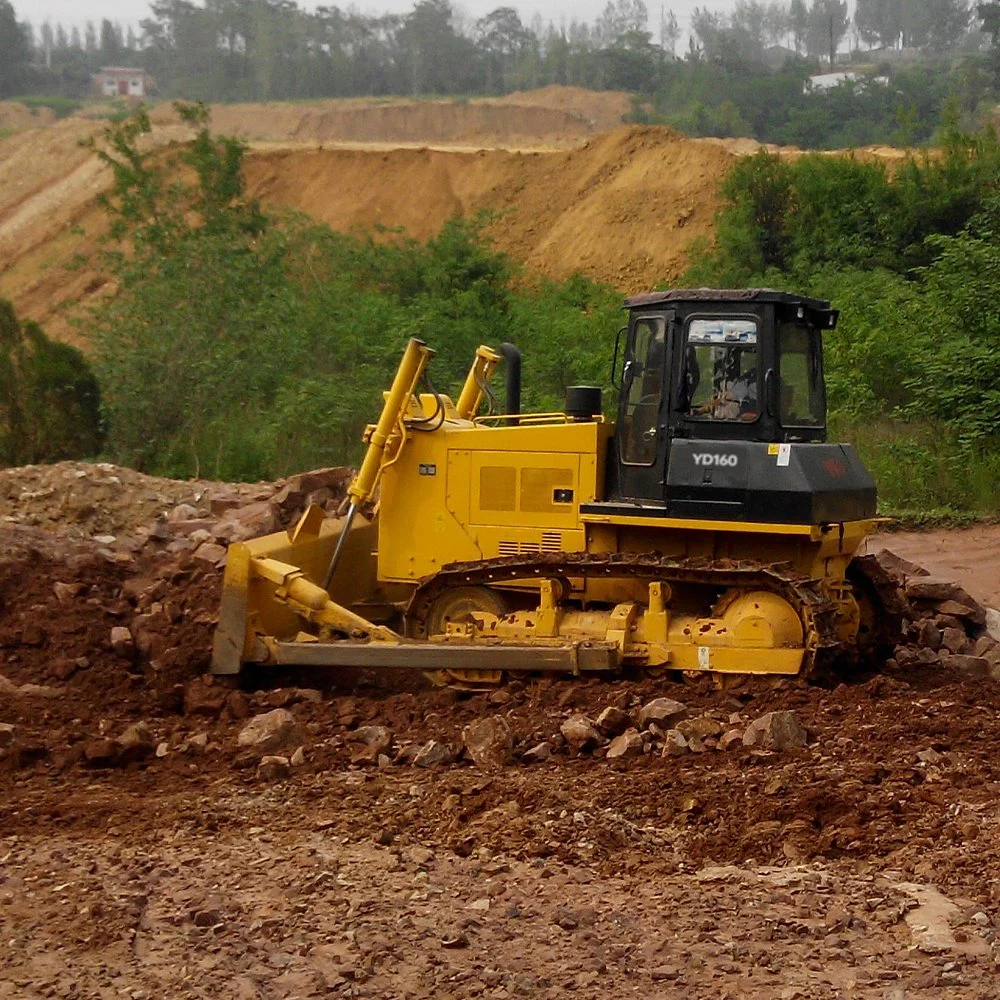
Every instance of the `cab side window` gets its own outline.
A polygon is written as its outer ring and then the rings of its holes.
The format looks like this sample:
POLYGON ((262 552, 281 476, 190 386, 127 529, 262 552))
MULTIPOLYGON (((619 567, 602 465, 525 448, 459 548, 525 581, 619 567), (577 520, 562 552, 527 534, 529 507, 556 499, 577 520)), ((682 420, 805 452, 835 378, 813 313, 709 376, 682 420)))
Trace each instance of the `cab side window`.
POLYGON ((787 322, 780 325, 778 333, 779 359, 779 412, 782 425, 794 427, 809 426, 823 426, 825 411, 825 396, 820 359, 820 349, 817 340, 819 334, 809 326, 799 322, 787 322))
POLYGON ((625 431, 623 436, 622 461, 629 464, 650 465, 656 460, 660 408, 663 394, 666 345, 666 324, 662 316, 637 319, 633 329, 632 348, 626 362, 624 419, 625 431))

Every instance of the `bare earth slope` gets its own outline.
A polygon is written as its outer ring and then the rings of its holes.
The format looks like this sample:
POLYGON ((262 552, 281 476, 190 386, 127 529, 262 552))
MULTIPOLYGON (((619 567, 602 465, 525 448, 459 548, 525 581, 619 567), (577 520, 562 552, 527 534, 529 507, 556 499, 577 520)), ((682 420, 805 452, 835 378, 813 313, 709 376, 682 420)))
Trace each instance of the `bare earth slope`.
MULTIPOLYGON (((377 103, 356 101, 219 107, 213 112, 216 129, 247 136, 253 146, 246 166, 250 189, 268 204, 302 210, 339 228, 383 224, 426 238, 457 212, 498 211, 493 233, 499 246, 542 273, 560 277, 579 271, 629 292, 677 277, 692 239, 710 234, 716 186, 735 154, 719 141, 690 141, 667 129, 615 127, 628 105, 626 94, 593 94, 568 88, 550 88, 497 101, 377 103)), ((101 129, 101 122, 76 118, 22 131, 0 142, 0 293, 58 337, 76 340, 65 310, 101 291, 103 281, 88 258, 104 226, 94 200, 109 178, 80 142, 101 129)), ((186 135, 178 125, 164 124, 158 134, 162 143, 186 135)), ((168 121, 168 109, 157 109, 153 117, 168 121)))
POLYGON ((491 229, 499 246, 542 273, 562 278, 579 271, 629 292, 678 277, 692 239, 710 234, 716 202, 715 187, 734 157, 716 144, 688 140, 668 129, 632 127, 602 135, 573 150, 546 152, 475 151, 394 149, 375 154, 370 151, 335 149, 256 151, 246 166, 250 188, 267 203, 300 209, 338 229, 379 224, 402 227, 420 239, 433 235, 450 215, 494 208, 500 216, 491 229))
MULTIPOLYGON (((247 175, 250 190, 268 205, 299 209, 339 229, 380 225, 402 228, 421 239, 434 234, 451 215, 490 209, 498 214, 490 230, 499 247, 541 274, 562 278, 579 271, 628 293, 675 281, 685 267, 692 241, 711 237, 719 182, 736 158, 759 148, 753 140, 690 140, 667 128, 621 126, 628 95, 551 87, 494 100, 466 101, 361 100, 219 106, 213 110, 215 129, 248 139, 247 175)), ((102 122, 81 117, 25 128, 35 118, 23 114, 15 119, 22 130, 0 141, 0 293, 59 339, 79 340, 66 314, 104 289, 104 281, 90 260, 105 223, 94 199, 108 184, 108 174, 79 142, 100 131, 102 122)), ((155 108, 156 143, 182 140, 190 134, 176 122, 170 107, 155 108)), ((861 153, 892 161, 899 151, 879 149, 861 153)))

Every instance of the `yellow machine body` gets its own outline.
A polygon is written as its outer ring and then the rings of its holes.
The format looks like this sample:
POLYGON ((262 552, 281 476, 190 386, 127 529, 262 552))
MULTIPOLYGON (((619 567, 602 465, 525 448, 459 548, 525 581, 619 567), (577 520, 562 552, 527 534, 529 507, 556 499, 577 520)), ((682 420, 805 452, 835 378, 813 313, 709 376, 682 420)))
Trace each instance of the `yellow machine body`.
POLYGON ((604 671, 630 666, 724 673, 798 674, 811 665, 821 649, 855 643, 863 618, 856 591, 847 580, 848 564, 873 527, 871 520, 810 525, 736 522, 582 512, 581 507, 600 500, 613 424, 552 414, 476 419, 483 385, 498 357, 481 348, 459 401, 413 391, 431 352, 412 342, 378 424, 368 429, 369 454, 350 495, 353 506, 380 492, 371 518, 327 519, 317 507, 307 511, 296 528, 230 546, 213 666, 217 673, 238 673, 246 663, 292 663, 338 666, 415 667, 447 683, 494 683, 506 672, 523 670, 604 671))

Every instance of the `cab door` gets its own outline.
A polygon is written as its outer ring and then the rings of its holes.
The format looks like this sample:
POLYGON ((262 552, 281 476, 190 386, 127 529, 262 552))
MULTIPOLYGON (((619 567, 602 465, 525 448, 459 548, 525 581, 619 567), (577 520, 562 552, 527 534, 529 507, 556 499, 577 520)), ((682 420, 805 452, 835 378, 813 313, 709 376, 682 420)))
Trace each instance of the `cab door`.
POLYGON ((623 375, 616 437, 618 468, 618 492, 623 499, 662 504, 665 498, 665 465, 667 450, 667 431, 666 408, 669 395, 668 362, 672 346, 673 313, 659 312, 633 315, 630 326, 623 375))

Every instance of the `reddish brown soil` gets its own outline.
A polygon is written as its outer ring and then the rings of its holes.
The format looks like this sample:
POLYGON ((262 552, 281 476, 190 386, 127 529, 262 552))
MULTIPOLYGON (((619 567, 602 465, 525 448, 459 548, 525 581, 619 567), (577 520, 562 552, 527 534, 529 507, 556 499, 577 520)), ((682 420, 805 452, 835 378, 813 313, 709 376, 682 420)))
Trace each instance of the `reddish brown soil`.
MULTIPOLYGON (((1000 686, 991 681, 957 681, 936 669, 900 671, 824 687, 795 682, 747 682, 727 691, 660 680, 514 682, 494 694, 468 695, 370 674, 269 676, 264 689, 220 690, 215 707, 184 705, 184 689, 207 668, 218 595, 218 572, 155 539, 126 549, 55 531, 58 498, 39 488, 40 470, 10 470, 6 516, 0 574, 0 719, 17 733, 0 761, 0 921, 7 946, 0 955, 0 998, 56 996, 420 997, 605 996, 622 992, 665 997, 994 997, 999 896, 1000 686), (612 761, 560 747, 559 726, 573 711, 595 716, 608 704, 632 710, 659 694, 683 700, 692 713, 740 726, 772 710, 795 710, 811 735, 805 748, 776 752, 746 748, 612 761), (487 716, 504 716, 521 751, 544 739, 556 744, 550 761, 481 772, 468 759, 426 770, 397 761, 383 768, 351 762, 359 747, 348 738, 360 723, 388 725, 401 748, 435 739, 460 750, 463 726, 487 716), (235 743, 247 715, 286 706, 304 728, 304 763, 281 782, 262 781, 235 743), (143 720, 163 754, 113 768, 87 763, 86 747, 143 720), (131 623, 138 650, 124 655, 111 649, 111 628, 131 623), (37 526, 25 525, 24 493, 36 494, 37 526), (10 693, 24 683, 44 686, 41 692, 10 693), (204 750, 184 744, 206 733, 204 750)), ((136 499, 155 494, 175 503, 192 499, 180 486, 121 475, 136 499)), ((106 515, 126 538, 151 514, 139 504, 131 524, 126 503, 106 515)), ((99 493, 111 469, 76 478, 77 466, 63 466, 48 477, 70 476, 99 493)))

